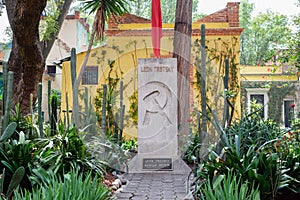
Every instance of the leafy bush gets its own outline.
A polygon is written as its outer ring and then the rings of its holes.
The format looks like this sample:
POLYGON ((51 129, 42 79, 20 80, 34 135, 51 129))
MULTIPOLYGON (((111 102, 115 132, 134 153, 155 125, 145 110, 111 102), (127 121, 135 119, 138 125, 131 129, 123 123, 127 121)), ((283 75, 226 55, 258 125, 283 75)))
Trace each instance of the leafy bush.
POLYGON ((39 139, 39 145, 40 153, 39 151, 40 163, 41 167, 52 170, 56 173, 64 174, 72 169, 80 169, 81 172, 92 170, 96 173, 101 174, 104 172, 103 163, 95 159, 95 158, 87 149, 80 134, 75 127, 65 128, 64 124, 60 123, 57 130, 56 134, 52 137, 44 139, 39 139))
POLYGON ((214 180, 212 181, 205 182, 202 186, 202 197, 205 197, 206 200, 259 200, 260 198, 260 193, 257 187, 256 189, 248 183, 243 183, 241 182, 241 178, 237 178, 237 176, 232 174, 233 173, 229 173, 226 175, 220 175, 214 178, 214 180))
POLYGON ((105 200, 109 199, 110 194, 109 189, 105 186, 101 184, 101 181, 97 175, 93 176, 91 172, 85 175, 76 171, 72 170, 67 174, 65 174, 61 180, 60 176, 54 175, 54 173, 50 173, 49 179, 45 185, 40 185, 39 189, 35 189, 31 192, 27 190, 23 191, 21 190, 15 191, 13 199, 16 200, 24 200, 22 199, 31 200, 51 200, 55 199, 64 200, 78 199, 97 200, 105 200))
POLYGON ((236 123, 223 133, 223 146, 220 153, 217 148, 209 150, 208 160, 200 165, 198 172, 199 179, 212 180, 217 175, 225 175, 231 172, 235 175, 241 178, 241 182, 244 183, 248 182, 252 187, 259 188, 261 196, 264 199, 270 196, 274 198, 278 190, 289 185, 293 178, 286 173, 290 170, 285 165, 285 159, 282 154, 279 153, 275 145, 279 140, 278 138, 282 133, 278 125, 270 121, 262 120, 258 116, 249 115, 242 118, 239 123, 236 123))
POLYGON ((21 169, 24 173, 22 177, 20 176, 18 177, 18 181, 22 187, 30 188, 30 182, 27 176, 30 174, 30 165, 36 161, 36 159, 33 152, 35 148, 33 143, 26 139, 24 132, 17 133, 16 130, 17 126, 17 122, 11 122, 7 127, 2 135, 0 139, 0 161, 1 159, 0 167, 0 171, 3 172, 1 176, 2 176, 2 180, 1 193, 5 193, 5 191, 9 190, 9 185, 15 173, 21 169), (17 136, 18 134, 18 139, 13 139, 17 136))

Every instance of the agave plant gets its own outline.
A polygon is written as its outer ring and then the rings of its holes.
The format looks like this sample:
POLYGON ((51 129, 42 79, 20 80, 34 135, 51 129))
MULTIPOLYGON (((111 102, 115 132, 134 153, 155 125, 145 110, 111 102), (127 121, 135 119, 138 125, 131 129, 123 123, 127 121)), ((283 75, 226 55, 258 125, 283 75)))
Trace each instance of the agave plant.
POLYGON ((258 189, 252 186, 248 183, 243 183, 240 178, 235 175, 231 173, 227 173, 229 174, 216 176, 213 181, 209 181, 203 184, 202 189, 202 197, 205 197, 206 200, 228 200, 226 199, 235 200, 259 200, 260 198, 260 193, 258 189))
POLYGON ((101 181, 97 175, 94 176, 92 172, 85 174, 81 173, 76 170, 72 170, 68 173, 65 174, 62 179, 59 175, 54 173, 50 170, 46 176, 47 178, 45 182, 41 183, 37 189, 35 189, 31 192, 26 189, 24 193, 20 190, 15 191, 13 199, 23 199, 42 200, 65 199, 76 199, 99 200, 106 200, 110 198, 110 191, 106 186, 102 185, 101 181))
POLYGON ((27 162, 23 157, 23 162, 20 162, 20 154, 24 154, 22 153, 28 154, 28 145, 23 145, 25 141, 24 133, 20 134, 20 138, 16 145, 14 141, 9 141, 11 136, 13 135, 18 125, 14 122, 11 122, 6 128, 0 138, 0 160, 1 158, 0 169, 2 170, 2 174, 0 176, 0 196, 6 198, 10 198, 13 192, 22 181, 25 174, 25 169, 22 165, 26 166, 27 162), (23 152, 17 153, 21 150, 26 150, 23 152), (26 147, 26 149, 23 148, 26 147))

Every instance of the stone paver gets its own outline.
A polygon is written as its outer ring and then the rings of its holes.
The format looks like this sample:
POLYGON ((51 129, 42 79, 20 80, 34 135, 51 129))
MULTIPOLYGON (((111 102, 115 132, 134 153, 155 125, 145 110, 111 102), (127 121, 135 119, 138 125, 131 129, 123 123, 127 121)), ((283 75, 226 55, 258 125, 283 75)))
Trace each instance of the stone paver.
POLYGON ((187 193, 187 184, 189 184, 188 178, 188 174, 175 174, 164 172, 159 173, 144 173, 128 174, 124 175, 125 179, 127 180, 127 184, 122 187, 122 191, 115 196, 117 200, 126 200, 124 199, 133 200, 184 200, 187 193))

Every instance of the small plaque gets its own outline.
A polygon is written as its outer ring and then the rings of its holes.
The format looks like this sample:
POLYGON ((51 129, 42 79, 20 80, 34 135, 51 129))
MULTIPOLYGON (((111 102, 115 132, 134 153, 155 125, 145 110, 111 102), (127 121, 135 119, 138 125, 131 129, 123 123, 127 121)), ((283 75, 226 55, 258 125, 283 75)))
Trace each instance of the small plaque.
POLYGON ((170 158, 144 158, 143 161, 143 170, 172 170, 172 159, 170 158))

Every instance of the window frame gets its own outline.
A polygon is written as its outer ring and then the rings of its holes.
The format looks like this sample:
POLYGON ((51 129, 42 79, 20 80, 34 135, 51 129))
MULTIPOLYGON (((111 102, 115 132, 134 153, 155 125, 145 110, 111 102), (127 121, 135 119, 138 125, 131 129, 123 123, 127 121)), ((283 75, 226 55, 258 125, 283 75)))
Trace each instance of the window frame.
POLYGON ((268 119, 268 107, 269 99, 268 94, 269 88, 246 88, 247 94, 247 110, 249 114, 250 112, 251 101, 250 96, 253 95, 264 95, 264 119, 268 119))
POLYGON ((285 128, 288 128, 288 126, 285 126, 286 122, 285 121, 285 110, 284 103, 287 101, 292 101, 295 106, 293 109, 294 109, 293 112, 293 117, 295 117, 295 113, 296 107, 295 99, 291 98, 284 98, 282 102, 282 123, 285 128))
POLYGON ((98 85, 99 83, 99 71, 98 66, 86 66, 82 76, 81 84, 84 85, 98 85), (93 80, 95 79, 91 78, 90 80, 89 75, 85 75, 88 73, 92 73, 90 72, 94 72, 96 73, 96 77, 95 82, 93 80))

